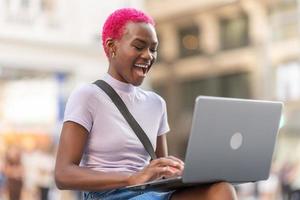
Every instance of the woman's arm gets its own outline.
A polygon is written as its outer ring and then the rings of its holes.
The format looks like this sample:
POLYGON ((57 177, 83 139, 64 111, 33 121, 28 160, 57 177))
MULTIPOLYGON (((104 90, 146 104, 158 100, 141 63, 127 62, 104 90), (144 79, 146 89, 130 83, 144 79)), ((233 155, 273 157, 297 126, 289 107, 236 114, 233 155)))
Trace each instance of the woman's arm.
POLYGON ((184 167, 184 163, 179 159, 173 156, 168 156, 168 152, 167 139, 166 134, 164 134, 162 135, 157 137, 157 143, 156 152, 155 152, 158 158, 162 158, 163 157, 168 158, 174 160, 179 163, 180 163, 180 167, 171 167, 170 170, 172 170, 174 176, 175 175, 181 175, 184 167))
POLYGON ((157 137, 157 141, 156 150, 155 152, 158 158, 163 157, 167 157, 168 155, 168 150, 167 143, 166 134, 164 134, 162 135, 157 137))
MULTIPOLYGON (((82 126, 74 122, 69 121, 64 123, 58 149, 55 170, 55 178, 56 184, 59 189, 74 189, 90 191, 96 191, 110 189, 137 184, 163 177, 172 176, 182 170, 182 165, 176 158, 170 157, 159 158, 153 161, 142 170, 129 176, 116 172, 101 172, 89 169, 88 168, 79 166, 88 136, 87 130, 82 126), (177 169, 175 171, 170 168, 177 169)), ((164 137, 159 140, 159 144, 157 150, 159 157, 166 155, 166 142, 164 137)))
POLYGON ((74 122, 68 121, 63 124, 62 132, 58 149, 55 170, 55 179, 58 189, 77 189, 91 191, 120 187, 128 185, 128 176, 120 173, 113 173, 101 172, 93 170, 83 167, 79 166, 80 161, 82 157, 87 139, 88 133, 86 129, 82 126, 74 122))

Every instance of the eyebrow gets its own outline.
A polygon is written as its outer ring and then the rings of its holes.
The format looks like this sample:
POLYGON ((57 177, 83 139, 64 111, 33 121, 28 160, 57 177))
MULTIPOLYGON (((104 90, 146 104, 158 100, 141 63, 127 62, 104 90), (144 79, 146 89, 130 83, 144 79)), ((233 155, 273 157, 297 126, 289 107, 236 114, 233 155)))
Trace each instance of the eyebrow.
MULTIPOLYGON (((141 39, 137 38, 133 40, 133 42, 136 41, 140 42, 144 44, 147 44, 147 42, 141 39)), ((158 45, 158 42, 154 42, 152 43, 150 44, 152 45, 158 45)))

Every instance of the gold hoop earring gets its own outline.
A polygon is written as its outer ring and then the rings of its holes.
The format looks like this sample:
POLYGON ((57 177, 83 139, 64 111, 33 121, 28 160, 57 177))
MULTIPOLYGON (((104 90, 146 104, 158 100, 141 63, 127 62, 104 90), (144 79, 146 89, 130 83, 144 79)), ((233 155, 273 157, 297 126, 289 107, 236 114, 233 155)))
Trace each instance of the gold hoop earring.
POLYGON ((114 52, 112 52, 112 57, 113 59, 116 55, 116 53, 114 52))

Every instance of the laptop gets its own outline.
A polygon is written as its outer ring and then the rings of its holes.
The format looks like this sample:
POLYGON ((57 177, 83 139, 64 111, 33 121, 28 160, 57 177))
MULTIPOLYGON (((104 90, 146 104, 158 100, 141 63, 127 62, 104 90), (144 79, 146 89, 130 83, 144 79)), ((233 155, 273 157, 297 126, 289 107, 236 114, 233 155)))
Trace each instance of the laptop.
POLYGON ((137 190, 171 190, 179 188, 196 186, 202 184, 208 184, 221 181, 225 181, 234 184, 264 180, 269 177, 270 169, 280 121, 283 103, 279 102, 217 97, 200 96, 196 98, 191 130, 187 147, 185 159, 185 166, 182 176, 157 180, 133 186, 127 186, 126 189, 137 190))

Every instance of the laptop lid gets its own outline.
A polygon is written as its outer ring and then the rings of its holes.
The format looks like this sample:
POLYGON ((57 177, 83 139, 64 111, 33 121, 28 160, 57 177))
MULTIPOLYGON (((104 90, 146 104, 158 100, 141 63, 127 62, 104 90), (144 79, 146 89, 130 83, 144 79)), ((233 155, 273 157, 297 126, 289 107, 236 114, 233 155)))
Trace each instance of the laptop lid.
POLYGON ((272 158, 281 116, 282 103, 278 102, 251 100, 215 97, 199 96, 196 100, 192 125, 187 150, 185 161, 185 167, 182 179, 184 183, 205 183, 219 181, 226 181, 234 183, 238 183, 255 181, 267 179, 269 175, 272 158))

